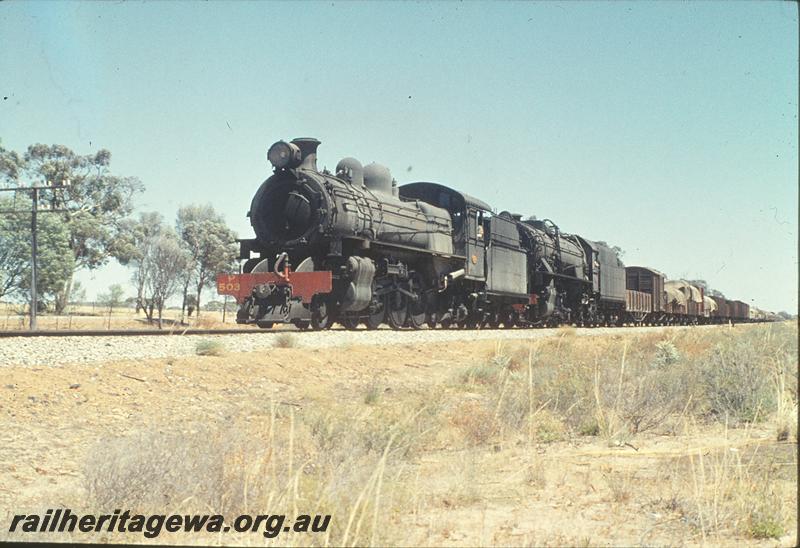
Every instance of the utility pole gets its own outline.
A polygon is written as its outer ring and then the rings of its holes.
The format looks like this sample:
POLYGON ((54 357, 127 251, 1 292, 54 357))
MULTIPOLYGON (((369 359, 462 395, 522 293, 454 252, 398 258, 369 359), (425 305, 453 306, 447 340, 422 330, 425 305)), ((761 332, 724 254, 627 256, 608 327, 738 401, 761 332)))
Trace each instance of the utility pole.
POLYGON ((30 324, 29 329, 33 331, 37 329, 37 310, 38 306, 37 295, 37 274, 36 270, 37 264, 37 218, 39 189, 33 186, 32 191, 31 237, 31 294, 30 317, 30 324))
MULTIPOLYGON (((38 250, 37 231, 37 222, 39 195, 39 190, 49 190, 62 189, 70 185, 69 179, 65 179, 62 184, 50 184, 49 182, 44 186, 33 186, 29 187, 21 186, 10 188, 0 188, 0 192, 4 191, 15 192, 31 192, 32 203, 31 214, 31 284, 30 321, 29 330, 37 330, 37 254, 38 250)), ((0 213, 9 214, 19 214, 19 211, 14 210, 10 211, 0 211, 0 213)), ((59 210, 46 208, 46 212, 58 212, 66 210, 59 210)))

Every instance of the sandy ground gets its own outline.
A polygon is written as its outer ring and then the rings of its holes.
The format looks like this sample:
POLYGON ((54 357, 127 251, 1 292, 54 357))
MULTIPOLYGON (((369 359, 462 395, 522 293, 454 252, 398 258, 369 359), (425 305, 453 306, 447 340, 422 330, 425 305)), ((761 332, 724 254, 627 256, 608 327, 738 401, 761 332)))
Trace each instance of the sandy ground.
MULTIPOLYGON (((79 508, 86 494, 82 475, 88 451, 99 438, 122 435, 147 424, 226 420, 230 416, 260 415, 271 400, 297 409, 318 408, 346 400, 357 404, 369 383, 380 377, 387 401, 445 382, 453 375, 453 363, 470 363, 490 355, 496 343, 489 341, 315 349, 289 348, 213 357, 189 356, 96 364, 77 364, 61 368, 11 366, 0 370, 0 510, 0 521, 6 529, 11 514, 62 506, 79 508)), ((703 539, 653 501, 670 498, 668 486, 679 472, 697 464, 696 459, 720 450, 770 451, 787 464, 787 481, 796 482, 796 451, 792 443, 775 443, 773 429, 728 429, 696 426, 677 436, 639 435, 630 446, 612 447, 593 436, 530 447, 520 442, 494 445, 479 451, 434 446, 411 463, 419 496, 419 507, 402 509, 395 519, 410 544, 457 546, 491 545, 578 545, 703 544, 703 539), (612 477, 625 484, 626 493, 617 494, 608 479, 612 477)), ((196 538, 165 539, 160 541, 197 542, 196 538)), ((791 535, 779 541, 783 545, 795 544, 791 535)), ((140 543, 140 536, 127 540, 140 543)), ((721 539, 706 539, 713 544, 721 539)))

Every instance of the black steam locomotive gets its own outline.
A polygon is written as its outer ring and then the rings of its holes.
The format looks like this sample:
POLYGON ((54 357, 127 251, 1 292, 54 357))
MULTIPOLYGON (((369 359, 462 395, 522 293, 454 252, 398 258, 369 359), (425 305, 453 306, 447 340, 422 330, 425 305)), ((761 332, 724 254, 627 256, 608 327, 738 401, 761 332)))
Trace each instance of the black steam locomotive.
POLYGON ((335 321, 352 329, 362 322, 371 330, 386 322, 391 328, 450 327, 545 326, 571 322, 580 325, 618 324, 622 321, 626 303, 625 266, 608 246, 562 231, 550 220, 523 220, 521 215, 504 212, 495 215, 486 203, 438 183, 418 182, 398 186, 386 167, 376 164, 364 166, 354 158, 341 159, 333 173, 317 168, 318 139, 306 138, 272 144, 267 156, 275 171, 257 190, 248 213, 256 238, 240 241, 242 273, 218 276, 218 292, 235 296, 240 305, 236 322, 269 327, 276 323, 292 323, 301 328, 325 329, 335 321))
POLYGON ((362 323, 372 330, 385 323, 395 329, 428 327, 530 327, 574 324, 581 326, 634 324, 652 325, 714 323, 770 320, 770 316, 740 301, 731 301, 684 280, 667 280, 661 272, 645 267, 625 267, 614 250, 603 243, 564 233, 550 220, 523 219, 521 215, 504 212, 493 214, 488 204, 446 186, 429 182, 417 182, 398 186, 386 167, 373 163, 365 167, 353 157, 341 160, 333 173, 316 168, 318 139, 305 138, 272 144, 267 156, 275 171, 257 190, 248 213, 256 238, 240 241, 241 273, 218 275, 218 293, 235 296, 240 306, 236 322, 268 328, 277 323, 292 323, 300 328, 328 329, 334 321, 352 329, 362 323))

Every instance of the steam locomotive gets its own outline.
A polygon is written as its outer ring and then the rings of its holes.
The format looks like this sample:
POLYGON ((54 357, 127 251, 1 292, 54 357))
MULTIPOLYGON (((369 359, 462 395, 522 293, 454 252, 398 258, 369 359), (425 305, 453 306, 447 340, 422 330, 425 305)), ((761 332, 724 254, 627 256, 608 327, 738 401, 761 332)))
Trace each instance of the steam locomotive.
POLYGON ((683 285, 673 289, 678 295, 669 298, 663 277, 657 271, 636 267, 626 269, 616 252, 606 244, 563 232, 550 220, 527 219, 505 211, 494 215, 489 204, 443 185, 431 182, 416 182, 398 186, 387 167, 374 163, 364 166, 354 158, 343 158, 332 173, 317 168, 317 151, 320 141, 309 137, 273 143, 266 156, 275 170, 254 195, 248 214, 256 238, 240 240, 241 273, 218 275, 217 292, 234 296, 239 304, 237 322, 269 328, 278 323, 291 323, 300 328, 326 329, 336 322, 353 329, 362 323, 372 330, 385 323, 395 329, 430 327, 525 327, 552 326, 566 323, 587 326, 632 323, 696 323, 748 318, 748 310, 725 307, 726 316, 706 314, 705 295, 698 297, 683 285))

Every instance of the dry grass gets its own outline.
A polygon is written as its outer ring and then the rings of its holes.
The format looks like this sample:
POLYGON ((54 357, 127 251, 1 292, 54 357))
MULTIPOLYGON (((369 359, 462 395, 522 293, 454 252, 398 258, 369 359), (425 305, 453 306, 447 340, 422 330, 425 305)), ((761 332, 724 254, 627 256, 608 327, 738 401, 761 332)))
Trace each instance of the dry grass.
POLYGON ((761 447, 743 448, 728 446, 712 452, 697 451, 693 454, 674 463, 675 483, 669 505, 664 507, 685 520, 704 542, 724 543, 728 539, 739 536, 758 539, 779 538, 788 532, 793 519, 793 512, 786 503, 793 497, 794 490, 789 482, 779 480, 789 477, 788 465, 796 467, 796 463, 781 462, 775 458, 784 452, 761 447))
MULTIPOLYGON (((125 435, 103 436, 88 450, 83 473, 87 509, 118 507, 161 513, 329 513, 334 515, 326 535, 276 537, 274 544, 351 546, 408 545, 668 544, 737 543, 751 539, 782 538, 795 524, 796 455, 789 444, 759 442, 756 431, 796 441, 797 330, 795 324, 592 337, 568 336, 500 344, 459 354, 463 369, 452 371, 446 348, 429 356, 446 364, 439 369, 383 368, 384 355, 364 369, 351 356, 336 368, 312 350, 286 349, 300 365, 296 369, 262 368, 278 375, 280 391, 269 394, 252 386, 257 357, 248 354, 243 380, 225 380, 224 389, 251 388, 250 398, 223 393, 228 406, 210 415, 216 419, 145 423, 125 435), (327 370, 326 392, 310 390, 301 398, 284 395, 298 371, 311 371, 290 389, 305 390, 317 380, 322 362, 327 370), (718 382, 719 367, 747 386, 718 382), (737 359, 746 358, 752 372, 742 370, 737 359)), ((263 543, 263 537, 197 537, 180 542, 263 543)), ((198 371, 207 360, 193 359, 192 368, 198 371)), ((188 382, 206 383, 181 370, 188 382)), ((109 541, 139 540, 118 536, 109 541)), ((183 377, 176 372, 174 390, 183 377)))
POLYGON ((658 332, 597 338, 573 337, 566 328, 555 338, 528 343, 499 342, 484 359, 467 365, 455 374, 455 384, 478 398, 462 404, 469 411, 457 410, 458 418, 450 420, 474 443, 484 443, 501 427, 506 435, 516 435, 530 442, 548 443, 578 436, 598 436, 611 446, 623 446, 642 433, 676 434, 687 418, 696 418, 703 423, 736 425, 774 421, 778 440, 797 436, 796 415, 797 349, 794 324, 774 324, 739 329, 684 330, 664 336, 658 332))
POLYGON ((289 333, 281 333, 275 337, 274 346, 277 348, 292 348, 296 347, 298 343, 296 338, 293 334, 289 333))
POLYGON ((426 405, 401 413, 356 417, 355 424, 342 411, 323 415, 313 412, 283 411, 281 406, 272 401, 268 413, 257 420, 239 420, 233 423, 203 424, 179 431, 166 431, 156 424, 123 438, 102 440, 91 450, 85 468, 86 486, 92 508, 121 507, 143 512, 218 512, 228 515, 269 511, 298 515, 299 509, 337 516, 324 537, 283 537, 280 544, 382 545, 399 542, 398 531, 385 528, 385 511, 407 502, 407 493, 396 467, 397 460, 408 458, 426 434, 426 405))
MULTIPOLYGON (((61 316, 50 313, 39 313, 37 320, 39 329, 74 330, 135 329, 157 328, 156 324, 148 324, 143 312, 136 313, 132 308, 117 308, 110 315, 107 308, 100 306, 69 305, 61 316)), ((235 327, 235 313, 227 312, 224 324, 221 311, 202 311, 198 318, 195 313, 192 317, 186 316, 182 318, 180 309, 167 309, 162 313, 166 328, 175 325, 183 328, 192 327, 207 329, 228 328, 235 327)), ((29 329, 28 305, 18 305, 0 302, 0 330, 29 329)))
POLYGON ((206 312, 199 317, 194 319, 193 326, 199 329, 214 329, 226 327, 221 323, 221 317, 216 314, 206 312))
POLYGON ((624 503, 629 501, 633 495, 635 483, 635 472, 624 470, 613 470, 610 466, 606 466, 601 469, 601 473, 613 501, 617 503, 624 503))
POLYGON ((452 410, 449 419, 451 424, 460 431, 469 445, 483 445, 489 442, 492 437, 498 432, 498 426, 495 418, 489 410, 479 402, 471 400, 458 403, 452 410))

